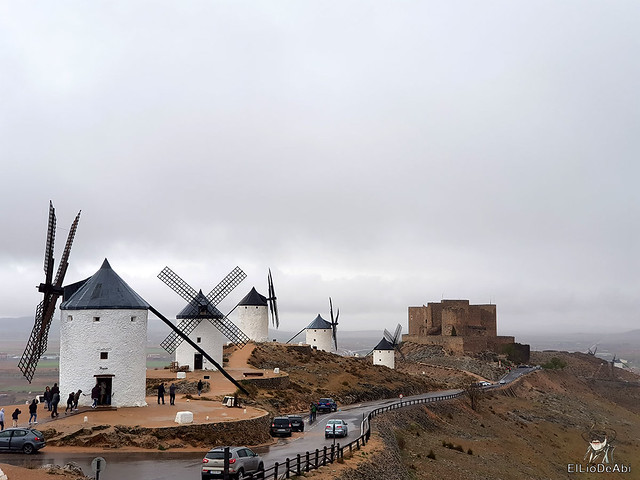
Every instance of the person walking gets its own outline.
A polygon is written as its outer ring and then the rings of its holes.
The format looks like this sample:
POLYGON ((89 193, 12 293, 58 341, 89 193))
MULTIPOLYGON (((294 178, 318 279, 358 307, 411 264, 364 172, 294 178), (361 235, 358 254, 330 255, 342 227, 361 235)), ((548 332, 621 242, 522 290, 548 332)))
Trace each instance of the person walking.
POLYGON ((52 399, 51 403, 52 409, 51 418, 55 418, 59 416, 57 409, 58 409, 58 405, 60 400, 59 389, 57 389, 57 383, 55 387, 56 388, 56 392, 52 387, 52 399))
POLYGON ((74 411, 78 411, 78 406, 80 395, 82 394, 82 390, 79 389, 74 395, 73 409, 74 411))
POLYGON ((71 392, 68 397, 67 401, 67 405, 65 409, 65 413, 66 415, 68 411, 73 411, 74 396, 74 392, 71 392))
POLYGON ((22 413, 19 409, 20 408, 16 408, 14 412, 12 414, 12 426, 14 427, 18 427, 18 422, 19 414, 22 413))
POLYGON ((171 383, 170 388, 169 386, 170 400, 170 405, 175 405, 175 400, 176 388, 175 383, 171 383))
POLYGON ((29 411, 30 415, 29 420, 29 427, 33 424, 37 424, 37 400, 35 399, 34 398, 29 406, 29 411))
POLYGON ((164 383, 162 383, 156 388, 158 389, 157 398, 157 403, 160 404, 161 400, 163 405, 165 404, 164 400, 165 388, 164 383))
POLYGON ((311 409, 313 420, 314 421, 316 420, 317 416, 317 407, 316 403, 312 403, 311 409))
POLYGON ((100 404, 102 405, 106 405, 107 403, 107 393, 106 395, 107 388, 106 384, 104 381, 100 383, 100 404))
POLYGON ((48 412, 49 411, 51 411, 51 406, 52 394, 49 386, 46 386, 46 388, 43 395, 48 412))
POLYGON ((4 430, 5 411, 4 408, 1 408, 0 411, 0 431, 4 430))
POLYGON ((197 385, 198 394, 200 397, 203 389, 203 383, 201 379, 200 378, 197 385))
POLYGON ((92 388, 91 393, 91 397, 93 401, 91 408, 95 408, 97 407, 100 394, 100 386, 97 382, 96 385, 92 388))

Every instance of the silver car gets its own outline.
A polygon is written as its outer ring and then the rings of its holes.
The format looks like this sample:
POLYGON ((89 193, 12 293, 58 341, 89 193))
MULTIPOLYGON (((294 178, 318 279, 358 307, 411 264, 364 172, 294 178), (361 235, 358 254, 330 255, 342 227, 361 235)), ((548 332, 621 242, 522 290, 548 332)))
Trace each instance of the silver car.
POLYGON ((31 454, 44 447, 46 443, 43 434, 37 430, 29 428, 8 428, 0 432, 0 451, 21 451, 27 454, 31 454))
POLYGON ((327 422, 325 429, 325 438, 328 438, 332 436, 337 437, 346 437, 348 434, 348 427, 346 422, 340 419, 332 419, 327 422))
MULTIPOLYGON (((247 447, 229 447, 229 473, 231 478, 241 480, 251 473, 255 475, 255 473, 264 470, 264 464, 260 456, 247 447)), ((202 470, 201 475, 202 480, 218 478, 223 478, 224 474, 224 451, 226 447, 217 447, 210 450, 205 456, 202 461, 202 470)))

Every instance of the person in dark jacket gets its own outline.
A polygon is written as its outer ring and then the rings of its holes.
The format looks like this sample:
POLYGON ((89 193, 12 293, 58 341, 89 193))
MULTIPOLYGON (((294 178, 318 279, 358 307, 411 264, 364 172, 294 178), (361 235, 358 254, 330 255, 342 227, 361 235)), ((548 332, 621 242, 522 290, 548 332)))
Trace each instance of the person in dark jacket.
POLYGON ((14 427, 18 427, 18 418, 20 413, 22 413, 17 407, 14 412, 12 414, 12 426, 14 427))
POLYGON ((30 417, 29 418, 29 427, 33 424, 37 424, 37 400, 35 399, 34 398, 29 406, 30 417))
POLYGON ((69 411, 73 412, 74 393, 75 392, 71 392, 68 397, 67 401, 67 405, 65 409, 65 414, 69 411))
POLYGON ((1 408, 0 411, 0 431, 4 430, 4 425, 5 417, 4 408, 1 408))
POLYGON ((82 390, 78 390, 74 395, 73 410, 77 411, 78 409, 78 404, 81 393, 82 395, 82 390))
POLYGON ((95 383, 97 384, 92 388, 91 393, 91 397, 93 401, 93 403, 91 407, 95 409, 97 407, 98 401, 100 394, 100 388, 99 384, 95 383))
POLYGON ((202 392, 204 386, 202 381, 201 378, 198 382, 197 387, 198 395, 200 396, 202 392))
POLYGON ((170 398, 170 405, 175 405, 175 401, 176 387, 175 383, 172 383, 169 388, 170 398))
POLYGON ((165 404, 164 400, 165 388, 164 383, 162 383, 157 387, 158 389, 158 403, 159 405, 162 400, 162 404, 165 404))
POLYGON ((46 388, 43 395, 47 410, 51 412, 51 406, 52 394, 49 386, 46 386, 46 388))
POLYGON ((52 404, 52 409, 51 418, 55 418, 59 416, 57 409, 58 409, 58 405, 60 400, 59 389, 58 390, 56 386, 57 391, 54 392, 54 389, 52 389, 52 399, 51 406, 52 404))

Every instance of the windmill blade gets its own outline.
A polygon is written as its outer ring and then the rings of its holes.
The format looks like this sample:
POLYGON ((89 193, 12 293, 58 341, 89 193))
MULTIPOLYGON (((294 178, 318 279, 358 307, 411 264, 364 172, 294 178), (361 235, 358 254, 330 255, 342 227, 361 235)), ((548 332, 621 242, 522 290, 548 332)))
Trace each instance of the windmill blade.
POLYGON ((225 315, 221 320, 215 319, 208 319, 216 328, 232 342, 237 345, 241 348, 245 346, 251 339, 236 325, 225 315))
POLYGON ((50 200, 48 222, 44 261, 45 285, 51 285, 53 275, 54 263, 53 254, 56 230, 56 221, 55 210, 51 201, 50 200))
POLYGON ((58 295, 47 295, 47 297, 54 297, 41 301, 36 310, 34 326, 22 356, 18 364, 19 368, 30 384, 32 380, 39 360, 46 351, 48 340, 48 334, 58 295))
POLYGON ((189 303, 192 303, 197 296, 198 292, 167 266, 156 276, 189 303))
POLYGON ((332 324, 332 335, 334 343, 335 348, 336 352, 338 348, 337 345, 337 323, 333 323, 335 324, 332 324))
POLYGON ((296 334, 286 342, 287 344, 289 343, 298 336, 305 330, 306 330, 306 327, 305 327, 296 334))
POLYGON ((207 300, 214 306, 221 302, 225 297, 243 281, 247 276, 240 268, 236 266, 210 293, 206 296, 207 300))
MULTIPOLYGON (((161 342, 160 346, 166 350, 170 354, 172 354, 182 342, 183 338, 179 334, 173 331, 161 342)), ((200 321, 199 319, 185 319, 178 324, 177 328, 186 335, 188 335, 199 325, 200 321)))
POLYGON ((399 345, 401 339, 402 329, 402 325, 398 324, 395 331, 393 336, 393 340, 392 344, 395 346, 399 345))
POLYGON ((383 335, 386 340, 393 344, 393 336, 389 331, 385 329, 383 335))
POLYGON ((268 275, 268 300, 271 313, 272 324, 279 328, 279 318, 277 306, 277 299, 274 287, 271 271, 269 268, 268 275))
POLYGON ((54 283, 54 286, 60 288, 64 280, 68 266, 68 261, 71 249, 79 221, 81 211, 79 211, 72 224, 70 229, 62 256, 60 260, 54 283))

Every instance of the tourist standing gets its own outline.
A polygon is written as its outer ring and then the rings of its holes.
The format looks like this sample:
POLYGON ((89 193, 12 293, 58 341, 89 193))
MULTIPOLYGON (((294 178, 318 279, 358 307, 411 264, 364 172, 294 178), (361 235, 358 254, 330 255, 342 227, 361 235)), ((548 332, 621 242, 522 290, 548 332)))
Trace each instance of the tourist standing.
POLYGON ((33 424, 37 424, 37 402, 34 398, 29 406, 30 417, 29 418, 29 427, 33 424))
POLYGON ((22 413, 19 409, 20 408, 16 408, 12 415, 12 426, 14 427, 18 427, 18 422, 19 414, 22 413))
POLYGON ((44 397, 45 403, 48 411, 51 411, 51 406, 52 394, 49 386, 46 386, 46 388, 43 395, 44 397))
POLYGON ((161 383, 158 387, 158 405, 162 401, 163 406, 165 403, 164 399, 165 389, 164 383, 161 383))
POLYGON ((0 431, 4 430, 4 421, 5 417, 4 408, 1 408, 0 411, 0 431))
POLYGON ((71 392, 68 397, 67 401, 67 405, 65 410, 65 414, 69 411, 73 411, 74 396, 74 392, 71 392))
POLYGON ((76 411, 78 410, 78 406, 80 395, 82 394, 82 390, 79 389, 74 395, 73 410, 76 411))
POLYGON ((56 383, 56 386, 54 386, 56 390, 55 393, 53 387, 52 390, 52 399, 51 403, 52 409, 51 418, 55 418, 59 415, 57 410, 60 399, 59 390, 56 383))
POLYGON ((200 396, 202 392, 203 388, 203 383, 201 379, 198 381, 197 388, 199 397, 200 396))
POLYGON ((175 399, 176 387, 174 383, 172 383, 169 388, 170 398, 170 405, 175 405, 175 399))
POLYGON ((92 388, 91 393, 91 397, 93 401, 91 408, 95 408, 97 407, 100 394, 100 386, 97 382, 96 385, 92 388))

